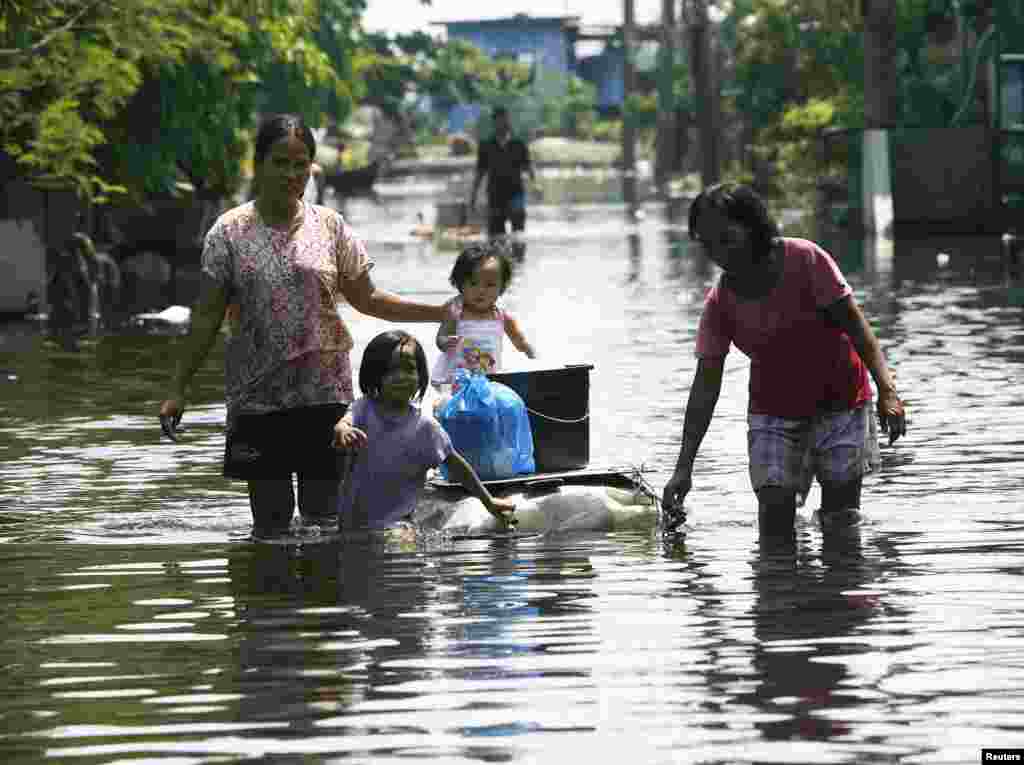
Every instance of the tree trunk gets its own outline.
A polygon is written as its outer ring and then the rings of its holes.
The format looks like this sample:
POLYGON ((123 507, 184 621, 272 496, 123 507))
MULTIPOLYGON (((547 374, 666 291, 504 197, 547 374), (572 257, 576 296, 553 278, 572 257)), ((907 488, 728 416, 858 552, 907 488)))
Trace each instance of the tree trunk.
POLYGON ((897 74, 896 0, 862 0, 862 9, 864 21, 864 119, 866 128, 888 128, 897 125, 900 117, 897 74))
MULTIPOLYGON (((987 55, 979 64, 975 89, 976 98, 980 104, 980 111, 988 125, 994 124, 995 111, 998 107, 998 103, 992 103, 992 89, 991 67, 986 63, 991 60, 987 55)), ((979 0, 978 5, 977 39, 981 41, 996 21, 996 9, 992 0, 979 0)), ((997 49, 997 46, 991 46, 988 50, 997 49)))

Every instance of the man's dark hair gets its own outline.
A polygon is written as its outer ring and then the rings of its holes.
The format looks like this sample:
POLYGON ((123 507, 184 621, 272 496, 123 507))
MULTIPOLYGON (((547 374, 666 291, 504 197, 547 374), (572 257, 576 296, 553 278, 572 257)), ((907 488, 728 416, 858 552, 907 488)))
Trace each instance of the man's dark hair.
POLYGON ((381 389, 383 379, 391 367, 393 357, 396 349, 411 342, 414 349, 419 380, 418 398, 423 399, 429 380, 429 371, 424 350, 419 342, 410 334, 402 330, 392 330, 377 335, 369 342, 364 351, 359 371, 359 387, 363 394, 370 397, 378 395, 381 389))

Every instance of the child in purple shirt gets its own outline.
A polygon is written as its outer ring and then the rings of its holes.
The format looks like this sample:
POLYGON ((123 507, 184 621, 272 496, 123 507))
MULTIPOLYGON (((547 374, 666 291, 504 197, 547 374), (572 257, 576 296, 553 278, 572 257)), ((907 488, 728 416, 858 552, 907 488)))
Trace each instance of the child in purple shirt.
POLYGON ((454 450, 447 434, 436 420, 411 404, 424 395, 429 379, 424 351, 416 339, 404 331, 396 330, 379 334, 366 346, 359 372, 359 385, 364 396, 353 404, 335 431, 335 447, 353 452, 354 465, 339 494, 339 521, 343 529, 386 528, 403 520, 414 511, 429 469, 444 463, 452 479, 460 483, 492 513, 504 528, 515 509, 514 503, 492 496, 469 464, 454 450))

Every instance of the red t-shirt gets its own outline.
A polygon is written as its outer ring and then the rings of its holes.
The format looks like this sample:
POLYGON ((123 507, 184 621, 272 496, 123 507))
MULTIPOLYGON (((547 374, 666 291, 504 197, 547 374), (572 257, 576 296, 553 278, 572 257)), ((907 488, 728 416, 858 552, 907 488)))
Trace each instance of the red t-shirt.
POLYGON ((804 239, 784 238, 782 275, 772 292, 758 300, 741 300, 721 278, 707 295, 697 337, 696 355, 701 358, 723 358, 733 344, 751 359, 749 412, 787 418, 805 418, 821 413, 855 408, 872 398, 866 369, 848 335, 826 319, 823 309, 853 292, 833 258, 815 243, 804 239))

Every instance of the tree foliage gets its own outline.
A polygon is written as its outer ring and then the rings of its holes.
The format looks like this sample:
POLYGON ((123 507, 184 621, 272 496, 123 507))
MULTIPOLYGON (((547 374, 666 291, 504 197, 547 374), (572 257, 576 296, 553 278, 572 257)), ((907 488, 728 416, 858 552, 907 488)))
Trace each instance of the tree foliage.
MULTIPOLYGON (((787 109, 817 98, 830 102, 834 108, 834 123, 854 128, 862 124, 864 94, 863 21, 859 3, 838 3, 827 0, 736 0, 730 19, 735 35, 737 109, 750 116, 755 127, 780 126, 787 109)), ((955 112, 961 83, 959 69, 943 52, 949 45, 957 11, 953 0, 898 0, 896 29, 902 124, 939 126, 948 124, 955 112)))
POLYGON ((355 97, 352 34, 365 0, 6 0, 0 11, 0 148, 16 160, 21 172, 36 179, 73 187, 84 197, 98 199, 117 189, 141 194, 172 188, 180 172, 218 192, 227 192, 237 180, 238 161, 257 106, 276 90, 300 95, 286 105, 311 117, 328 108, 347 113, 355 97))
MULTIPOLYGON (((775 166, 782 178, 791 173, 814 177, 815 144, 823 128, 858 128, 864 126, 864 22, 861 3, 826 0, 735 0, 719 31, 731 54, 730 81, 723 83, 734 120, 744 122, 751 158, 775 166)), ((961 100, 964 86, 955 37, 957 7, 954 0, 896 0, 895 36, 899 110, 897 122, 904 125, 941 127, 951 124, 961 100)), ((971 28, 982 23, 982 15, 965 19, 971 28)))
POLYGON ((735 37, 736 106, 739 111, 747 115, 757 129, 778 124, 788 106, 802 103, 813 97, 822 97, 830 99, 840 115, 855 113, 862 79, 863 61, 858 14, 853 3, 837 3, 819 0, 737 0, 731 19, 735 37))
POLYGON ((367 100, 387 112, 396 113, 418 97, 426 96, 441 106, 457 103, 476 103, 491 104, 516 98, 526 93, 535 75, 534 67, 509 58, 493 58, 466 40, 437 41, 421 31, 407 35, 390 36, 379 34, 365 35, 365 43, 372 57, 366 68, 367 100))
POLYGON ((566 129, 572 130, 593 112, 597 92, 591 83, 508 57, 492 57, 468 41, 460 39, 440 41, 421 32, 392 36, 380 34, 366 35, 363 41, 371 57, 363 70, 366 82, 366 101, 393 115, 400 113, 418 115, 417 109, 426 99, 437 113, 455 104, 476 104, 486 108, 502 105, 514 109, 517 128, 531 127, 556 132, 566 129))

